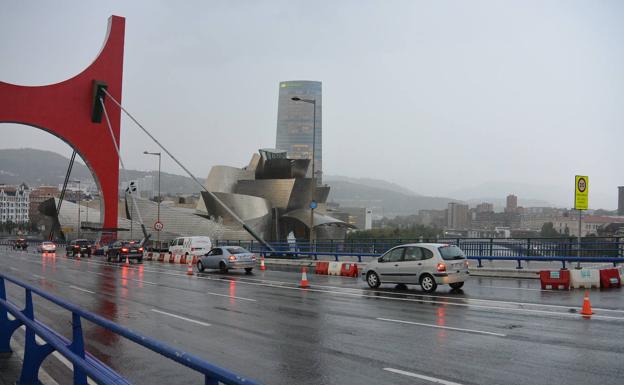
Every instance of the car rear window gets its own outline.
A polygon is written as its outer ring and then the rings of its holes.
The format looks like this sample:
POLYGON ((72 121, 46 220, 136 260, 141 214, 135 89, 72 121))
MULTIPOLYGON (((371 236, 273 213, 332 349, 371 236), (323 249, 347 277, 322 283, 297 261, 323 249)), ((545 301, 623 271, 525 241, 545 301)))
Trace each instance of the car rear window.
POLYGON ((77 244, 82 246, 83 245, 89 245, 89 241, 85 240, 81 240, 83 241, 76 241, 76 245, 77 244))
POLYGON ((245 249, 241 247, 228 247, 227 250, 232 254, 240 254, 247 253, 249 252, 245 249))
POLYGON ((441 255, 444 260, 452 260, 465 259, 465 256, 463 252, 459 247, 451 245, 447 246, 438 247, 441 255))

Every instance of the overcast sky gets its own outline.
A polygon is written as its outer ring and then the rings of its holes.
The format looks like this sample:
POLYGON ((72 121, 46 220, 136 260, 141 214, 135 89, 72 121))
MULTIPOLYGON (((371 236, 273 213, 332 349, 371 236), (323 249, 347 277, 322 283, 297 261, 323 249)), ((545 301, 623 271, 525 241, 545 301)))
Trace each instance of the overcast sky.
MULTIPOLYGON (((0 81, 33 86, 58 82, 78 74, 95 58, 103 42, 108 17, 112 14, 126 17, 123 99, 125 106, 199 176, 205 177, 213 164, 243 166, 258 147, 275 147, 278 83, 285 80, 317 80, 323 82, 323 165, 325 174, 380 178, 401 184, 419 193, 442 196, 476 194, 488 197, 486 183, 495 182, 518 194, 518 182, 562 205, 572 205, 574 174, 590 175, 590 207, 616 208, 617 185, 624 185, 624 1, 583 1, 432 1, 138 1, 3 1, 0 6, 0 81)), ((30 127, 1 124, 0 148, 30 147, 53 150, 69 156, 71 149, 55 137, 30 127)), ((126 118, 122 122, 122 151, 127 167, 146 170, 155 166, 155 159, 142 155, 142 150, 157 150, 126 118)), ((162 159, 164 170, 182 174, 170 160, 162 159)))

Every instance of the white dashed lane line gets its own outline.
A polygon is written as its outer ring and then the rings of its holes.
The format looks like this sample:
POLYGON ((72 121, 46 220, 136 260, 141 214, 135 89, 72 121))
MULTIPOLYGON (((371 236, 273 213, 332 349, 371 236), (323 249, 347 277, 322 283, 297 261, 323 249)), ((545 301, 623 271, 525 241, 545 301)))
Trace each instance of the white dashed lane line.
POLYGON ((460 328, 445 326, 415 322, 402 320, 382 318, 375 318, 381 321, 398 323, 419 326, 449 330, 478 334, 490 335, 500 337, 506 337, 505 334, 469 329, 460 328))
POLYGON ((189 322, 197 324, 204 326, 211 326, 211 324, 196 320, 188 318, 174 314, 162 311, 155 309, 151 309, 151 311, 157 313, 165 315, 171 317, 183 320, 189 322))
POLYGON ((438 378, 428 376, 415 373, 401 370, 392 368, 384 368, 384 370, 390 372, 402 375, 427 381, 438 384, 447 385, 462 385, 455 382, 445 380, 438 378))

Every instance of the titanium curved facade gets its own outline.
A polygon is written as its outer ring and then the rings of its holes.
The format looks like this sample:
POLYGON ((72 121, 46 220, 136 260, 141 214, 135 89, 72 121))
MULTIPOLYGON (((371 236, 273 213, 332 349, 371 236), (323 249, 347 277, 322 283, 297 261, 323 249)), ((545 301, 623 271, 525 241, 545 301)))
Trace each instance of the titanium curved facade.
MULTIPOLYGON (((298 238, 310 238, 310 203, 314 198, 319 205, 314 212, 314 231, 317 239, 343 238, 348 228, 355 227, 327 214, 325 205, 329 191, 329 186, 319 186, 314 184, 314 180, 305 176, 311 162, 307 159, 288 159, 284 150, 262 149, 259 156, 254 156, 249 166, 242 169, 220 166, 216 166, 210 173, 207 184, 213 188, 211 192, 257 233, 267 240, 284 240, 291 231, 298 238), (250 179, 250 173, 256 177, 250 179)), ((202 203, 196 208, 201 215, 227 227, 228 235, 220 238, 224 240, 234 239, 232 230, 242 230, 242 225, 209 194, 202 192, 202 203)))
MULTIPOLYGON (((316 101, 316 107, 315 164, 315 173, 318 185, 322 184, 322 83, 317 81, 280 81, 279 90, 276 148, 287 151, 288 158, 295 159, 311 159, 313 147, 314 109, 311 103, 291 101, 292 96, 316 101)), ((310 171, 307 176, 311 179, 312 175, 310 171)))

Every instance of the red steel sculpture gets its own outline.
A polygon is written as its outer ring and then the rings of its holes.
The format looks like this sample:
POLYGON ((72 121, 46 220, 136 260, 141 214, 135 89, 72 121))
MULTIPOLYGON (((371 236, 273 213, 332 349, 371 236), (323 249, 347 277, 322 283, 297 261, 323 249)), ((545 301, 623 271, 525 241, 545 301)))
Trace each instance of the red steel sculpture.
MULTIPOLYGON (((96 59, 83 72, 68 80, 55 84, 40 86, 23 86, 0 82, 0 123, 17 123, 32 126, 46 131, 58 137, 75 149, 90 169, 101 192, 104 212, 103 228, 108 229, 117 229, 119 160, 106 122, 97 110, 99 106, 94 97, 96 89, 95 84, 105 84, 108 92, 121 103, 125 23, 125 18, 112 15, 109 19, 107 36, 102 49, 96 59)), ((107 108, 113 132, 118 144, 120 135, 120 108, 107 108)), ((105 102, 107 107, 113 105, 109 102, 105 102)))

